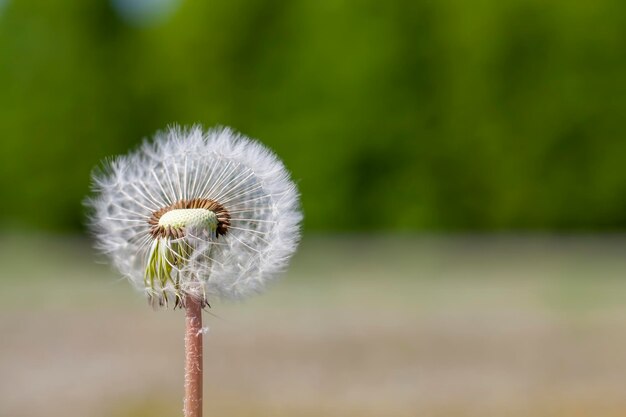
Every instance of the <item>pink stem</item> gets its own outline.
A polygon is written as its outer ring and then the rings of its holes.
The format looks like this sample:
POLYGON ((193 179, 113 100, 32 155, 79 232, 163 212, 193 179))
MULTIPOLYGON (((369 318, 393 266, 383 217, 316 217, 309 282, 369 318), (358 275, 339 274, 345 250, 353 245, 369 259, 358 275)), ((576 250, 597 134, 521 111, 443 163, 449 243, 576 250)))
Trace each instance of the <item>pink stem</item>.
POLYGON ((184 417, 202 417, 203 376, 202 315, 202 311, 201 302, 189 294, 186 298, 186 312, 185 316, 186 320, 185 347, 185 382, 184 417))

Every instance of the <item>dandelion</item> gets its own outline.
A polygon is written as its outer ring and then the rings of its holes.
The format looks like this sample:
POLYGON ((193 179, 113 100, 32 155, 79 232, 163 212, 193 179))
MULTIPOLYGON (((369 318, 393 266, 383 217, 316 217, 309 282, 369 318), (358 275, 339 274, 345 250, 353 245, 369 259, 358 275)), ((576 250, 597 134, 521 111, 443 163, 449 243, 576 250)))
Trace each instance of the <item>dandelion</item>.
POLYGON ((187 129, 173 128, 157 134, 152 142, 147 141, 135 152, 108 161, 93 176, 94 196, 86 201, 92 212, 90 220, 100 250, 108 255, 115 267, 145 294, 153 306, 186 308, 186 333, 185 416, 201 417, 202 387, 202 331, 201 310, 215 299, 239 299, 258 292, 284 268, 297 247, 301 217, 297 190, 284 166, 271 151, 259 143, 227 129, 213 129, 205 132, 198 126, 187 129))

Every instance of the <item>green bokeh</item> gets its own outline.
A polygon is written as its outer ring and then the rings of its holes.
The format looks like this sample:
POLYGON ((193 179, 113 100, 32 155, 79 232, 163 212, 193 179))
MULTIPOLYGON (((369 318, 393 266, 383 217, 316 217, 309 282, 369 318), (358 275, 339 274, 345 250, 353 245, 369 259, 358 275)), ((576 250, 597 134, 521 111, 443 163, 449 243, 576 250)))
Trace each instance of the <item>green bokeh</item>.
POLYGON ((362 0, 255 1, 247 0, 182 2, 172 15, 153 24, 134 25, 119 17, 107 1, 61 0, 10 0, 0 12, 0 222, 4 228, 80 229, 85 221, 81 201, 88 191, 90 169, 106 156, 123 153, 167 124, 229 125, 266 143, 283 158, 301 189, 307 231, 372 230, 498 230, 507 229, 604 230, 625 228, 626 216, 626 3, 615 0, 580 2, 565 0, 394 1, 362 0))

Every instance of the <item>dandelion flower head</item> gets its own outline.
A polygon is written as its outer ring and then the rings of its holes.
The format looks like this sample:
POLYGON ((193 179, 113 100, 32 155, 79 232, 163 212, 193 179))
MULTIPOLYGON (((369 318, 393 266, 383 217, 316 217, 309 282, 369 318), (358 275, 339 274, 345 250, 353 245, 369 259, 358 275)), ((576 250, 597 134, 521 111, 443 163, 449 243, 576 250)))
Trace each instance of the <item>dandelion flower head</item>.
POLYGON ((297 190, 282 162, 265 146, 227 128, 212 129, 205 132, 199 127, 184 129, 174 127, 158 133, 134 152, 108 161, 93 176, 93 196, 86 201, 91 210, 91 224, 100 250, 107 254, 117 269, 146 294, 153 304, 183 306, 187 296, 197 297, 206 306, 214 298, 237 299, 261 291, 267 283, 283 270, 298 244, 301 217, 297 190))

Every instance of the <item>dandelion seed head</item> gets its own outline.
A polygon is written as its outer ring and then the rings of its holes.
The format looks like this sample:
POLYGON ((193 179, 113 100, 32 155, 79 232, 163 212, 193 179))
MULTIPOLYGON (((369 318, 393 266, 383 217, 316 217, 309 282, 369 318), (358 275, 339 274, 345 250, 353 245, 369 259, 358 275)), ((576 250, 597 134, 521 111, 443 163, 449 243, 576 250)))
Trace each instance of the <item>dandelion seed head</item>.
POLYGON ((279 273, 285 268, 298 243, 301 218, 297 190, 282 162, 265 146, 227 128, 204 130, 195 126, 187 129, 175 127, 156 134, 152 141, 145 141, 141 147, 132 153, 109 160, 93 176, 93 196, 85 202, 91 210, 90 225, 96 237, 98 248, 108 255, 115 267, 156 304, 181 306, 187 296, 198 297, 205 304, 215 298, 238 299, 259 292, 279 273))

